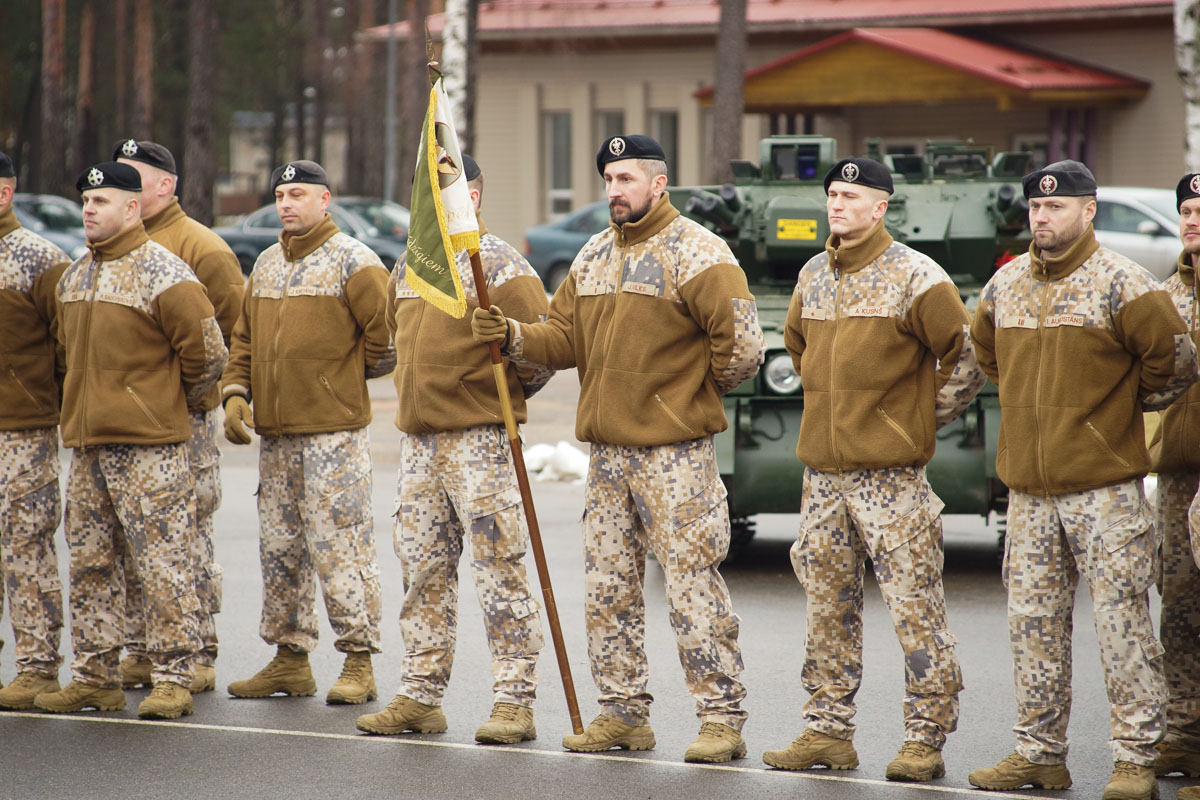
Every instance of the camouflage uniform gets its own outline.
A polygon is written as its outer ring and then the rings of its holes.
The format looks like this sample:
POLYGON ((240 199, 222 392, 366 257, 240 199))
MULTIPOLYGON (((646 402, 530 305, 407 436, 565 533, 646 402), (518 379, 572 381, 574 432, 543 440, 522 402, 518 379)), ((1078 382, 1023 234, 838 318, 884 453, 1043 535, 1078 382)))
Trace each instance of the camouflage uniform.
POLYGON ((986 381, 976 362, 968 331, 969 318, 952 280, 934 261, 891 239, 880 222, 855 244, 844 247, 836 237, 800 270, 788 315, 784 341, 805 384, 806 406, 796 453, 806 465, 799 537, 791 549, 793 567, 808 596, 803 685, 811 696, 803 711, 807 727, 838 739, 853 739, 855 700, 862 678, 862 621, 864 560, 869 558, 905 656, 905 738, 940 750, 957 725, 962 678, 953 635, 948 624, 942 578, 944 556, 940 515, 943 505, 927 482, 925 465, 933 455, 935 430, 958 418, 986 381))
POLYGON ((544 364, 557 369, 578 368, 581 386, 575 435, 592 443, 583 517, 586 614, 589 656, 603 714, 630 725, 647 725, 650 709, 643 587, 647 551, 652 550, 662 568, 679 659, 700 720, 742 729, 745 719, 737 618, 717 567, 727 554, 730 532, 725 490, 716 462, 713 434, 728 427, 719 396, 755 376, 764 348, 755 305, 737 261, 722 239, 677 213, 665 194, 639 222, 615 225, 588 240, 552 301, 548 322, 536 326, 513 321, 508 353, 518 363, 544 364))
POLYGON ((984 288, 971 330, 981 366, 998 385, 1004 416, 999 434, 997 472, 1010 489, 1004 573, 1017 698, 1017 753, 1038 764, 1065 764, 1070 704, 1072 610, 1080 571, 1090 587, 1109 704, 1113 761, 1152 766, 1165 726, 1166 689, 1162 669, 1163 648, 1154 635, 1146 594, 1156 575, 1160 538, 1140 483, 1149 466, 1141 411, 1165 408, 1196 379, 1195 349, 1168 295, 1150 274, 1132 262, 1097 245, 1090 226, 1062 255, 1044 261, 1037 246, 1002 267, 984 288))
POLYGON ((318 638, 314 577, 319 575, 329 621, 337 637, 335 645, 339 651, 380 651, 379 624, 381 616, 380 588, 371 505, 371 468, 368 433, 366 428, 320 434, 262 437, 260 444, 260 481, 258 497, 260 524, 260 556, 264 586, 260 635, 269 644, 286 644, 306 653, 314 649, 318 638))
POLYGON ((228 354, 210 302, 190 268, 164 248, 148 240, 141 223, 91 247, 91 252, 68 267, 57 289, 67 364, 63 405, 63 440, 74 449, 67 492, 66 526, 71 555, 71 604, 75 678, 83 684, 119 689, 118 658, 124 638, 123 552, 130 551, 143 585, 148 648, 154 682, 192 683, 192 662, 199 645, 194 616, 199 607, 190 567, 196 520, 196 504, 186 445, 191 433, 187 407, 200 401, 219 376, 228 354))
MULTIPOLYGON (((529 536, 512 460, 487 350, 472 340, 468 320, 457 320, 429 306, 407 283, 403 258, 390 279, 388 325, 397 346, 396 388, 401 401, 395 421, 401 432, 401 465, 397 479, 394 547, 402 565, 405 593, 399 622, 405 645, 400 694, 428 705, 440 705, 450 678, 456 640, 459 566, 465 535, 470 537, 472 575, 481 607, 492 661, 494 701, 532 707, 537 684, 536 661, 544 643, 538 601, 532 596, 523 561, 529 536)), ((487 232, 482 220, 479 259, 491 299, 520 320, 544 321, 547 307, 544 284, 530 265, 510 244, 487 232)), ((527 416, 525 400, 542 388, 554 372, 543 367, 519 369, 509 362, 506 368, 515 420, 522 422, 527 416)), ((479 305, 472 269, 465 251, 458 252, 456 263, 469 307, 479 305)))
POLYGON ((57 425, 59 412, 55 346, 57 326, 54 287, 70 260, 60 248, 21 227, 10 206, 0 217, 0 370, 7 373, 0 394, 0 554, 0 570, 5 585, 0 586, 0 613, 6 589, 13 628, 18 672, 32 672, 47 678, 56 678, 62 659, 58 651, 63 618, 62 596, 54 537, 61 515, 57 425))

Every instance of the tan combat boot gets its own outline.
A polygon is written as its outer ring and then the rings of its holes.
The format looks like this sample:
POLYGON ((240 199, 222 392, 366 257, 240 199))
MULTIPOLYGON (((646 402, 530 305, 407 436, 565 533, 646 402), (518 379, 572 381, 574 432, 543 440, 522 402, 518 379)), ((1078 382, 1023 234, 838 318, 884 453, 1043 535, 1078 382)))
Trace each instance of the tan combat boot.
POLYGON ((250 679, 232 682, 227 688, 229 694, 240 698, 259 698, 281 693, 290 696, 311 696, 315 694, 317 687, 311 671, 307 653, 297 652, 285 645, 280 645, 275 656, 270 663, 250 679))
POLYGON ((763 752, 763 761, 770 766, 786 770, 805 770, 817 766, 825 766, 832 770, 842 770, 858 768, 859 762, 858 757, 851 740, 835 738, 808 727, 788 748, 763 752))
POLYGON ((369 700, 376 700, 377 693, 370 652, 347 652, 341 674, 337 682, 328 690, 326 704, 361 704, 369 700))
POLYGON ((610 716, 601 714, 593 720, 582 734, 571 734, 563 737, 562 746, 567 749, 578 752, 599 752, 615 748, 639 751, 652 749, 656 742, 651 726, 635 726, 620 721, 610 716))
POLYGON ((189 688, 190 693, 195 694, 207 691, 211 691, 215 689, 215 666, 210 664, 193 663, 194 675, 189 688))
POLYGON ((149 687, 153 686, 152 673, 152 663, 148 657, 144 655, 129 654, 119 663, 119 671, 123 689, 131 689, 144 686, 149 687))
POLYGON ((905 741, 898 754, 887 766, 885 775, 888 780, 901 781, 924 781, 945 776, 945 768, 943 758, 939 750, 927 744, 914 741, 905 741))
POLYGON ((12 683, 0 690, 0 709, 11 710, 21 710, 33 708, 35 697, 40 694, 60 691, 60 685, 57 677, 46 677, 31 671, 24 671, 19 673, 12 683))
POLYGON ((1072 784, 1070 774, 1065 764, 1035 764, 1014 751, 994 767, 979 769, 971 772, 968 777, 969 782, 976 787, 989 790, 1009 790, 1023 787, 1027 785, 1037 788, 1053 789, 1057 790, 1069 788, 1072 784))
POLYGON ((507 702, 496 702, 494 706, 489 720, 477 729, 475 739, 478 743, 495 744, 508 744, 537 739, 537 735, 533 719, 533 712, 531 708, 507 702))
POLYGON ((194 711, 193 699, 188 688, 170 681, 162 681, 155 684, 148 697, 139 704, 138 711, 139 718, 146 719, 176 719, 185 715, 191 715, 194 711))
POLYGON ((1127 762, 1120 761, 1115 764, 1112 775, 1102 794, 1102 800, 1157 800, 1159 792, 1153 767, 1137 765, 1127 762))
POLYGON ((124 692, 118 688, 107 689, 73 681, 59 691, 38 694, 34 700, 34 707, 54 713, 72 713, 88 708, 92 708, 102 711, 113 711, 123 709, 126 702, 124 692))
POLYGON ((1155 775, 1164 776, 1174 773, 1179 773, 1188 777, 1200 777, 1200 752, 1180 748, 1166 742, 1161 742, 1158 747, 1158 754, 1154 763, 1155 775))
POLYGON ((357 729, 369 733, 387 735, 401 734, 409 731, 419 733, 441 733, 447 730, 447 722, 440 706, 431 706, 398 694, 388 705, 384 711, 360 716, 356 722, 357 729))
POLYGON ((684 757, 685 762, 725 763, 731 760, 744 758, 747 752, 745 741, 738 730, 725 724, 713 722, 702 722, 698 736, 686 749, 684 757))

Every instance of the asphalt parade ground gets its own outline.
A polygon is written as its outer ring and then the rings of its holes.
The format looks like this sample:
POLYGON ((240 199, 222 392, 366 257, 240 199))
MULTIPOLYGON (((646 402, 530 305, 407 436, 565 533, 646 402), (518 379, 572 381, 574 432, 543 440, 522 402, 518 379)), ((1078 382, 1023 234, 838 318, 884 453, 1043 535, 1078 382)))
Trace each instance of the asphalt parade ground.
MULTIPOLYGON (((394 391, 387 379, 372 381, 375 527, 384 596, 383 653, 373 660, 380 698, 361 706, 326 706, 323 695, 336 679, 342 663, 322 607, 320 644, 311 657, 319 693, 309 698, 234 699, 223 690, 230 681, 248 677, 267 663, 274 652, 257 637, 261 600, 254 493, 257 485, 257 445, 239 448, 222 442, 224 501, 215 521, 217 559, 224 569, 224 605, 218 621, 217 691, 195 696, 195 715, 169 722, 137 720, 136 707, 148 690, 129 691, 124 711, 65 715, 17 712, 0 713, 0 798, 388 798, 522 800, 541 798, 702 800, 706 798, 805 798, 903 800, 966 798, 1098 798, 1109 776, 1108 711, 1086 587, 1077 596, 1070 766, 1075 785, 1069 791, 982 792, 968 785, 970 770, 992 765, 1013 750, 1014 705, 1005 606, 993 529, 974 517, 946 517, 946 592, 965 679, 960 724, 944 749, 947 777, 922 784, 890 783, 882 774, 902 742, 903 657, 874 582, 869 580, 865 613, 865 679, 858 697, 857 770, 792 773, 772 770, 760 761, 763 750, 785 747, 801 730, 804 597, 787 559, 796 518, 784 516, 759 518, 759 534, 738 562, 723 568, 741 623, 749 755, 728 765, 686 765, 681 757, 698 728, 668 623, 661 571, 652 563, 646 573, 647 635, 656 748, 636 753, 573 754, 559 746, 571 727, 547 627, 536 713, 538 740, 511 746, 478 746, 472 736, 491 710, 491 674, 482 621, 464 557, 461 567, 458 657, 444 707, 450 728, 445 734, 376 737, 356 732, 355 717, 384 708, 399 685, 401 576, 390 541, 395 479, 394 391)), ((579 530, 584 488, 578 483, 534 482, 533 491, 584 725, 597 713, 583 630, 583 567, 579 530)), ((558 376, 531 404, 531 423, 523 429, 527 444, 572 440, 576 378, 570 373, 558 376)), ((7 683, 16 674, 7 607, 1 622, 0 679, 7 683)), ((1197 779, 1160 779, 1163 800, 1197 779)), ((70 637, 64 629, 62 683, 69 681, 70 637)), ((61 529, 57 536, 65 584, 66 550, 61 529)))

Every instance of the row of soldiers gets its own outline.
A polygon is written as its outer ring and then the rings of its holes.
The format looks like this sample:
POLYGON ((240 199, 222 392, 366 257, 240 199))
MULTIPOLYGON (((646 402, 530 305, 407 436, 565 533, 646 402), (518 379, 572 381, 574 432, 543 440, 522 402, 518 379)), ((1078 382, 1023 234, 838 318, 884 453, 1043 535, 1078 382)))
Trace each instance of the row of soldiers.
MULTIPOLYGON (((727 244, 669 204, 664 151, 650 136, 610 137, 595 159, 607 189, 612 225, 587 243, 549 305, 529 264, 481 224, 483 269, 495 306, 480 309, 465 255, 456 261, 473 312, 469 325, 430 309, 408 288, 403 260, 392 271, 331 221, 329 183, 320 165, 299 160, 275 169, 271 182, 284 230, 243 286, 231 253, 177 208, 171 154, 156 143, 129 140, 79 179, 90 252, 73 264, 11 220, 12 165, 0 183, 0 264, 22 310, 7 390, 25 416, 4 430, 5 559, 20 673, 0 694, 0 708, 121 709, 126 687, 153 686, 138 715, 171 718, 192 712, 191 692, 213 688, 221 571, 212 559, 211 512, 218 501, 213 387, 219 373, 226 438, 244 444, 260 433, 260 553, 264 586, 261 637, 278 651, 264 670, 227 688, 232 696, 313 695, 317 687, 306 657, 316 642, 315 577, 346 662, 326 701, 359 704, 377 697, 370 656, 379 652, 380 591, 371 511, 366 378, 394 372, 402 450, 393 537, 404 580, 402 688, 384 710, 356 720, 365 733, 440 732, 455 639, 458 561, 467 535, 495 673, 492 716, 475 733, 481 743, 512 743, 536 738, 532 709, 542 624, 521 563, 528 539, 483 342, 500 342, 517 415, 557 368, 579 371, 578 437, 592 444, 583 518, 587 644, 602 711, 583 733, 563 737, 568 750, 651 749, 642 587, 647 551, 661 563, 679 656, 702 725, 684 760, 722 762, 746 756, 738 619, 717 568, 729 545, 729 522, 711 437, 727 426, 719 396, 755 375, 764 349, 753 296, 727 244), (61 382, 63 443, 74 449, 65 515, 71 566, 73 682, 58 688, 60 605, 52 538, 57 519, 57 408, 61 382)), ((1004 412, 997 469, 1012 492, 1004 567, 1018 704, 1017 751, 969 779, 982 789, 1067 788, 1071 612, 1080 570, 1091 587, 1112 713, 1114 770, 1104 798, 1150 798, 1156 771, 1200 774, 1200 707, 1195 707, 1195 580, 1186 520, 1200 465, 1186 413, 1196 391, 1194 259, 1200 252, 1200 176, 1186 175, 1177 188, 1184 246, 1179 271, 1166 285, 1094 241, 1095 180, 1083 164, 1061 161, 1024 178, 1033 241, 1028 252, 996 272, 973 319, 939 265, 891 238, 883 224, 893 180, 884 165, 854 157, 838 163, 824 179, 831 235, 824 252, 800 269, 784 339, 806 388, 797 455, 805 463, 804 506, 791 562, 808 596, 802 735, 762 759, 777 769, 854 768, 855 697, 861 680, 862 576, 869 556, 906 656, 905 739, 886 777, 917 782, 944 776, 941 747, 956 725, 962 680, 942 590, 941 504, 924 477, 937 429, 955 420, 989 377, 999 385, 1004 412), (1157 449, 1161 484, 1157 526, 1140 485, 1149 468, 1141 411, 1167 409, 1157 449), (1163 652, 1149 617, 1147 588, 1158 578, 1164 595, 1163 652)), ((468 156, 460 171, 478 211, 484 179, 468 156)))

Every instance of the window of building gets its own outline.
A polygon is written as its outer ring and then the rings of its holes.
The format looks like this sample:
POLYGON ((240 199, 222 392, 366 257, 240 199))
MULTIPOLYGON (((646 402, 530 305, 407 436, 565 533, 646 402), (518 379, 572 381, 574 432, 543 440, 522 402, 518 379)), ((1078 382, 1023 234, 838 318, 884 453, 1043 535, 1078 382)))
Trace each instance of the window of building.
POLYGON ((1035 134, 1017 134, 1012 137, 1012 150, 1020 152, 1028 152, 1033 154, 1032 159, 1028 164, 1029 171, 1040 169, 1048 163, 1048 137, 1043 133, 1035 134))
POLYGON ((570 211, 573 201, 571 151, 571 118, 569 112, 553 111, 543 113, 543 151, 545 155, 544 173, 545 177, 546 215, 548 219, 558 220, 570 211))
POLYGON ((598 149, 603 142, 613 136, 624 134, 624 112, 620 110, 598 110, 595 115, 596 129, 596 148, 598 149))
POLYGON ((678 181, 678 141, 679 115, 677 111, 671 110, 650 111, 650 122, 651 130, 650 135, 660 143, 666 156, 666 161, 669 179, 673 182, 678 181))

